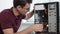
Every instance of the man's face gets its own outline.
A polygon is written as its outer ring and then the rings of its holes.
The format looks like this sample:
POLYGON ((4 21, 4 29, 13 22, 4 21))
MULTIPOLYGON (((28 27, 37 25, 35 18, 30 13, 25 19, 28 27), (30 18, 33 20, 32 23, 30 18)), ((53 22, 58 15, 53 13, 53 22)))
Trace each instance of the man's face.
POLYGON ((26 3, 26 4, 23 8, 19 5, 18 7, 17 5, 17 11, 21 14, 25 15, 29 10, 30 6, 30 4, 26 3))

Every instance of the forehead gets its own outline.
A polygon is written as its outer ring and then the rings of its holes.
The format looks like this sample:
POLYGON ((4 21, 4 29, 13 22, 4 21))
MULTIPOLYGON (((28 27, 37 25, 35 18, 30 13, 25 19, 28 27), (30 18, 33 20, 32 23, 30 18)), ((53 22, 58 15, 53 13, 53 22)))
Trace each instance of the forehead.
POLYGON ((29 8, 30 6, 30 4, 26 3, 27 4, 23 7, 25 8, 29 8))

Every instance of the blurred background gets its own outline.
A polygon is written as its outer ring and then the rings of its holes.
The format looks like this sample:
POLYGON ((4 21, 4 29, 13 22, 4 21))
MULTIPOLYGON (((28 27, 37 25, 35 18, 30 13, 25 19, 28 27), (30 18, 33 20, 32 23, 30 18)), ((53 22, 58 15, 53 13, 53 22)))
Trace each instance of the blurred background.
MULTIPOLYGON (((25 29, 34 24, 34 14, 30 19, 26 20, 22 19, 21 25, 17 32, 19 32, 25 29)), ((10 8, 13 6, 13 0, 0 0, 0 12, 5 9, 10 8)), ((34 4, 39 3, 44 3, 49 2, 53 2, 57 1, 60 2, 60 0, 31 0, 33 1, 30 7, 30 11, 32 11, 34 8, 34 4)), ((33 33, 32 32, 32 34, 33 34, 33 33)))

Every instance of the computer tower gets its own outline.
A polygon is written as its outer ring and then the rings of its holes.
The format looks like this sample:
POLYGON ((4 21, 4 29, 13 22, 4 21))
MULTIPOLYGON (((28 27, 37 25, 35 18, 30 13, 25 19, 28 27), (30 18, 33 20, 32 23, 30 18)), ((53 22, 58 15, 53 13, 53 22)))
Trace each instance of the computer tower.
POLYGON ((59 8, 60 3, 58 2, 49 2, 47 3, 38 3, 34 5, 34 23, 37 24, 43 24, 43 28, 44 27, 42 32, 35 32, 35 34, 59 34, 59 17, 60 11, 59 13, 60 9, 59 11, 60 7, 59 8))

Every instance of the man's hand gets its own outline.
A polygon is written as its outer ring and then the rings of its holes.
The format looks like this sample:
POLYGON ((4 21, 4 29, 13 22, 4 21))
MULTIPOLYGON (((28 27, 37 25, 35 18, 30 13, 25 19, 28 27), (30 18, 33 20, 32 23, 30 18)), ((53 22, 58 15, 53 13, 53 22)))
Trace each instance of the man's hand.
POLYGON ((32 25, 31 28, 34 30, 32 31, 41 32, 43 31, 43 25, 41 24, 34 24, 36 25, 32 25))
POLYGON ((27 16, 25 18, 26 20, 32 17, 34 13, 34 10, 29 13, 25 15, 27 16))
POLYGON ((42 32, 43 30, 43 25, 41 24, 37 24, 33 25, 26 29, 20 32, 18 32, 14 33, 13 28, 3 29, 4 34, 29 34, 33 31, 38 32, 42 32))

